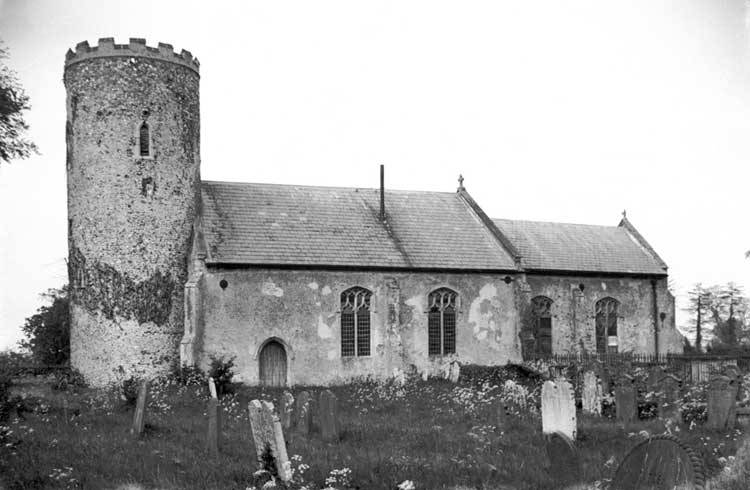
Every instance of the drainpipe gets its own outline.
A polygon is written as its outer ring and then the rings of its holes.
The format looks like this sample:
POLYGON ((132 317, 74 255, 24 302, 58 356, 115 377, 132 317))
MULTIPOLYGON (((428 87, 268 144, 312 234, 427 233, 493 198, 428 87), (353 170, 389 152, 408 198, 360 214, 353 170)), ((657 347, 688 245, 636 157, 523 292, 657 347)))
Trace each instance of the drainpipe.
POLYGON ((655 354, 658 358, 659 353, 659 349, 658 318, 657 292, 657 280, 651 280, 652 291, 653 305, 653 314, 654 332, 655 354))

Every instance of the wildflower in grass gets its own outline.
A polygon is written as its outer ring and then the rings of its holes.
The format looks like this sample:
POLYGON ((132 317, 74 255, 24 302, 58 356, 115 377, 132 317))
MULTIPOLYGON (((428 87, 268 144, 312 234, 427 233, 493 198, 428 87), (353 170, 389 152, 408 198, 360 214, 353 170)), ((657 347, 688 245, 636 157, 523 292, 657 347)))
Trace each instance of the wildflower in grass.
POLYGON ((398 490, 414 490, 417 488, 416 487, 413 481, 409 480, 405 480, 397 486, 398 490))
POLYGON ((351 469, 347 468, 341 469, 335 469, 331 470, 328 476, 325 481, 326 487, 341 488, 347 488, 351 486, 352 480, 352 473, 351 469))

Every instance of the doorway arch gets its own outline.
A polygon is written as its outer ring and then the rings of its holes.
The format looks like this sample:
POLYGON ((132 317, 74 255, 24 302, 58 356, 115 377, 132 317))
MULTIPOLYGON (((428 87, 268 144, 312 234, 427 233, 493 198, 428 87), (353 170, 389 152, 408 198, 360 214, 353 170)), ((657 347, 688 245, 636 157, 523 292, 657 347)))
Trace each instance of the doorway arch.
POLYGON ((261 385, 273 387, 285 387, 287 384, 287 378, 288 360, 287 351, 283 343, 277 339, 271 338, 266 341, 261 347, 259 354, 259 380, 261 385))

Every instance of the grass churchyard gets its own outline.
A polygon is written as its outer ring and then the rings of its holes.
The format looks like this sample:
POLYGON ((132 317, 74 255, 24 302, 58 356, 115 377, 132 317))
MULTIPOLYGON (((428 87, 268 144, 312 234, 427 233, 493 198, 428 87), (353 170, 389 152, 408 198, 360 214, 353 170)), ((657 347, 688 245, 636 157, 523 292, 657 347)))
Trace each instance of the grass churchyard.
POLYGON ((655 405, 647 403, 651 392, 640 392, 637 413, 618 418, 607 393, 601 396, 600 416, 586 395, 582 405, 583 390, 560 378, 549 381, 513 368, 464 367, 458 381, 402 376, 386 382, 364 381, 336 388, 298 387, 285 391, 233 385, 216 402, 203 376, 172 377, 98 390, 82 387, 50 388, 55 376, 17 377, 10 391, 12 404, 0 429, 0 480, 6 488, 71 488, 226 489, 271 488, 265 481, 274 477, 278 488, 445 489, 461 488, 507 489, 609 488, 625 456, 651 436, 667 433, 701 458, 706 480, 730 482, 710 488, 738 488, 727 475, 737 471, 745 429, 709 426, 705 407, 717 402, 702 401, 696 387, 687 389, 678 407, 682 420, 657 416, 655 405))

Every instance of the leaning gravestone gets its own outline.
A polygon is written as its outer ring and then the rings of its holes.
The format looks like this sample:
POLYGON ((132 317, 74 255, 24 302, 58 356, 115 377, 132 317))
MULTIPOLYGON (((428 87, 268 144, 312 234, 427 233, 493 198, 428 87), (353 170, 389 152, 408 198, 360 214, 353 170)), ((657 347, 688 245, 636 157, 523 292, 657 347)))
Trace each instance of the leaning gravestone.
POLYGON ((295 405, 293 417, 294 418, 293 425, 298 433, 308 436, 311 431, 312 421, 312 397, 308 391, 303 391, 298 396, 295 405))
POLYGON ((258 463, 263 464, 263 457, 266 450, 270 450, 279 477, 284 483, 291 480, 291 468, 287 453, 286 445, 278 416, 274 412, 274 405, 267 401, 252 400, 248 406, 252 433, 258 463))
POLYGON ((570 485, 581 481, 582 477, 582 466, 578 452, 573 441, 564 434, 560 432, 555 432, 546 436, 546 450, 549 461, 549 473, 551 478, 559 485, 570 485))
POLYGON ((602 395, 602 390, 601 385, 596 375, 593 371, 585 371, 584 376, 582 394, 582 407, 583 411, 590 414, 601 415, 602 395))
POLYGON ((627 424, 634 422, 637 418, 637 393, 635 384, 633 378, 627 375, 624 375, 619 378, 618 383, 615 388, 615 400, 617 421, 627 424))
POLYGON ((570 439, 574 441, 576 437, 576 415, 575 400, 572 387, 568 381, 562 378, 559 378, 553 381, 545 381, 542 387, 541 403, 542 413, 542 426, 544 434, 552 434, 559 431, 570 439))
POLYGON ((288 391, 284 391, 281 397, 280 410, 280 417, 281 423, 283 430, 288 431, 290 430, 292 426, 294 406, 294 398, 292 394, 288 391))
POLYGON ((324 390, 319 397, 318 407, 321 435, 324 440, 329 441, 336 441, 339 437, 339 424, 338 401, 335 395, 329 390, 324 390))
POLYGON ((615 473, 610 490, 638 490, 645 489, 656 490, 691 489, 698 490, 704 488, 705 478, 703 461, 697 453, 673 436, 667 435, 658 435, 650 438, 636 445, 625 457, 615 473))
POLYGON ((148 393, 148 387, 149 383, 147 379, 140 384, 132 426, 129 432, 139 438, 143 434, 145 427, 145 416, 148 393))
POLYGON ((659 366, 652 366, 649 371, 648 377, 646 381, 646 385, 647 391, 652 392, 656 392, 660 391, 660 383, 662 379, 665 375, 664 369, 659 366))
POLYGON ((220 409, 216 389, 213 378, 209 377, 209 391, 211 395, 207 407, 208 423, 206 447, 207 452, 212 456, 217 456, 219 452, 220 438, 221 429, 220 426, 220 409))
POLYGON ((714 376, 709 383, 708 401, 707 406, 708 417, 707 424, 709 428, 716 429, 733 429, 736 417, 735 410, 735 406, 737 394, 737 383, 726 376, 714 376))

